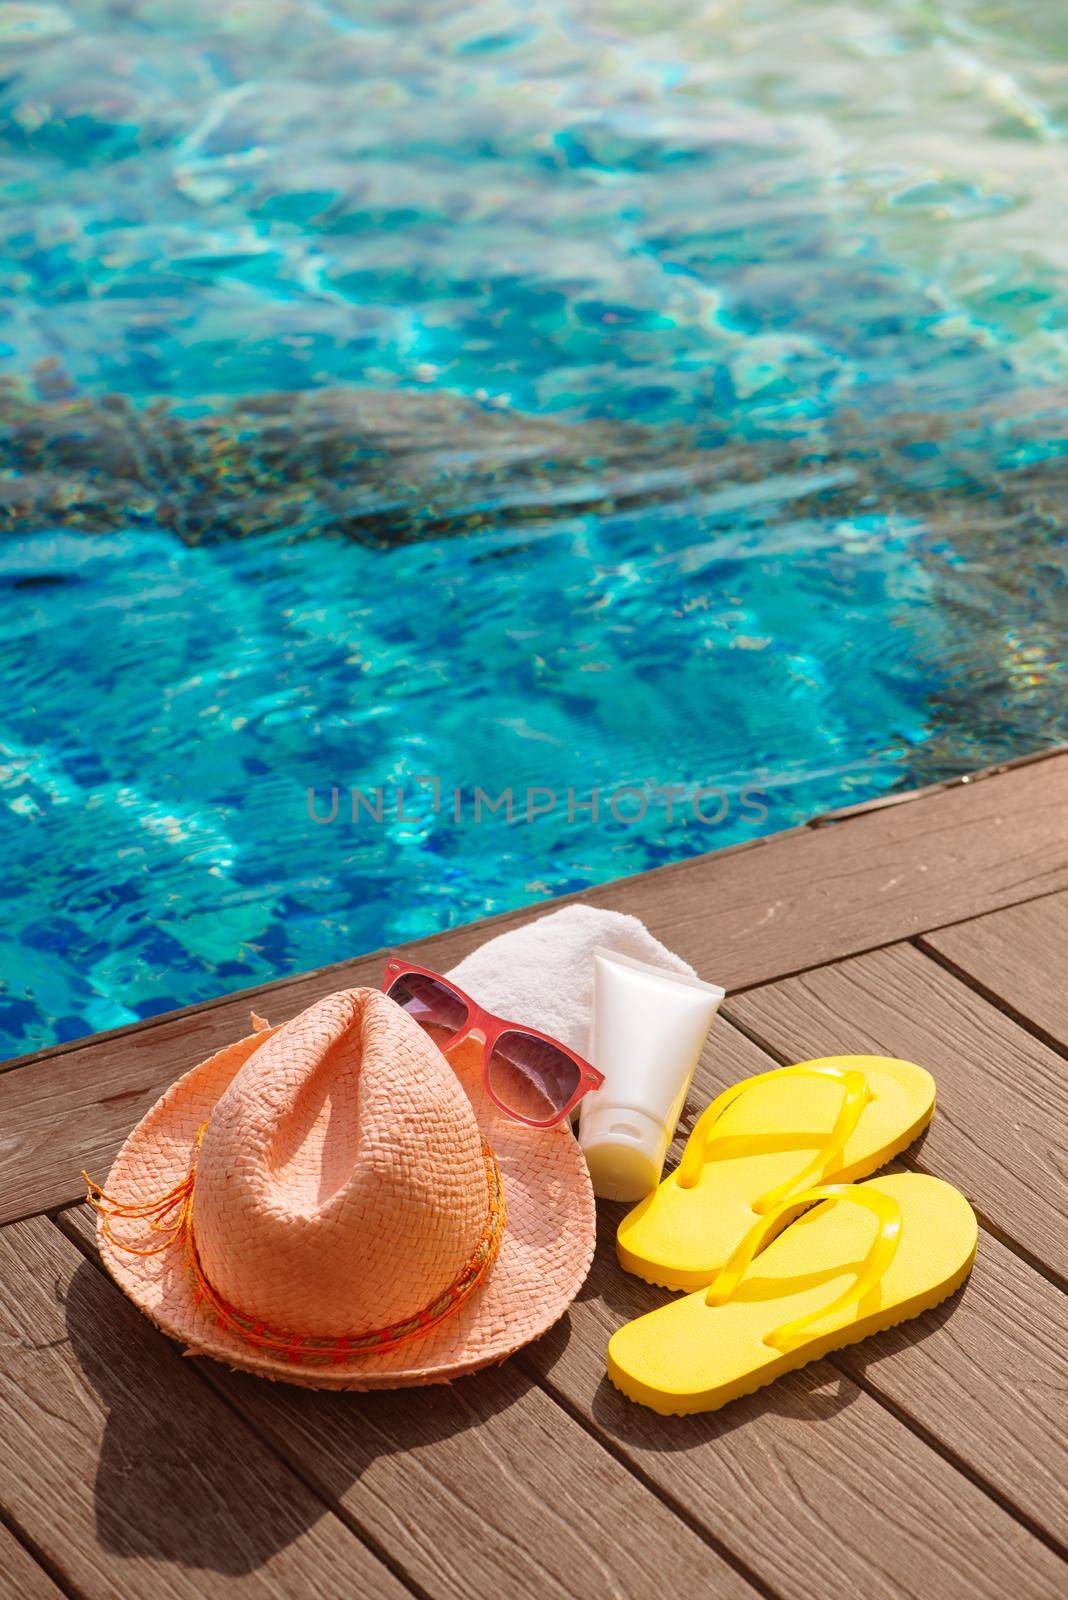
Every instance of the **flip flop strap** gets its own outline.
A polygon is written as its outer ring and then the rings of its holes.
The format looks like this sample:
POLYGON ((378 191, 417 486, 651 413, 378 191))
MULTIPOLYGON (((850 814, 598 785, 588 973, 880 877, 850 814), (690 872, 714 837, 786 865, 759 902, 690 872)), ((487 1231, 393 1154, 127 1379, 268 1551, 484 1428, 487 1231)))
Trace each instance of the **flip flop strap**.
POLYGON ((752 1208, 759 1213, 765 1213, 786 1199, 800 1186, 817 1182, 826 1175, 846 1144, 871 1096, 865 1075, 861 1070, 843 1068, 828 1063, 802 1063, 758 1074, 724 1091, 714 1099, 698 1119, 687 1143, 675 1175, 677 1186, 685 1189, 696 1185, 716 1135, 715 1125, 727 1109, 757 1084, 790 1076, 830 1078, 842 1087, 843 1098, 838 1116, 827 1138, 811 1160, 795 1175, 759 1197, 752 1208))
POLYGON ((726 1303, 734 1293, 746 1271, 777 1224, 785 1213, 821 1200, 851 1202, 872 1211, 879 1221, 879 1229, 853 1284, 830 1304, 785 1323, 764 1337, 764 1343, 783 1351, 790 1350, 803 1341, 811 1326, 862 1301, 881 1280, 894 1256, 900 1242, 901 1207, 893 1197, 875 1188, 838 1184, 816 1186, 778 1205, 756 1223, 742 1239, 707 1291, 706 1305, 717 1306, 726 1303))

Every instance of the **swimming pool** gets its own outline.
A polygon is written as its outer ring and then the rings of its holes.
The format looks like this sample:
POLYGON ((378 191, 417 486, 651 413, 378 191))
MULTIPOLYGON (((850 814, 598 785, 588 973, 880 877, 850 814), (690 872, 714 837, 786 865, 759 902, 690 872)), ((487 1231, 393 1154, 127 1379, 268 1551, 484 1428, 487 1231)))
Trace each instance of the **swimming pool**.
POLYGON ((0 827, 5 861, 0 1054, 24 1051, 778 828, 818 812, 1066 739, 1064 539, 1068 273, 1063 247, 1068 32, 1059 3, 731 0, 715 7, 603 0, 348 4, 316 0, 0 4, 0 526, 0 827))

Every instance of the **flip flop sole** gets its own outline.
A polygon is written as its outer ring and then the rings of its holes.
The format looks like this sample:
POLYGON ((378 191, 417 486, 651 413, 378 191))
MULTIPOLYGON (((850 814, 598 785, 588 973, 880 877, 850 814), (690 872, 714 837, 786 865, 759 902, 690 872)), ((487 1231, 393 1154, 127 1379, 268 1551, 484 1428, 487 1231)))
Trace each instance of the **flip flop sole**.
MULTIPOLYGON (((706 1270, 695 1272, 672 1271, 652 1267, 645 1259, 631 1252, 617 1236, 617 1257, 623 1269, 653 1286, 672 1291, 692 1292, 709 1284, 714 1273, 706 1270), (660 1271, 661 1275, 653 1276, 654 1271, 660 1271)), ((840 1182, 854 1182, 869 1178, 911 1146, 931 1121, 933 1106, 893 1145, 886 1148, 866 1161, 858 1163, 845 1171, 832 1173, 827 1181, 840 1182)))
MULTIPOLYGON (((621 1220, 617 1232, 617 1256, 623 1269, 660 1288, 691 1291, 709 1284, 735 1245, 758 1218, 752 1204, 763 1190, 801 1170, 820 1140, 815 1133, 808 1148, 710 1160, 695 1188, 680 1190, 676 1170, 621 1220)), ((928 1072, 914 1063, 879 1057, 837 1057, 824 1059, 862 1070, 879 1091, 862 1114, 838 1161, 823 1175, 822 1182, 851 1182, 869 1177, 910 1146, 929 1124, 935 1107, 935 1082, 928 1072)), ((811 1117, 813 1105, 824 1113, 830 1128, 841 1093, 833 1084, 782 1076, 754 1088, 727 1111, 722 1121, 737 1143, 760 1134, 789 1136, 789 1129, 811 1117)))
POLYGON ((684 1404, 668 1403, 633 1380, 609 1359, 608 1376, 615 1387, 629 1399, 666 1416, 689 1416, 718 1410, 731 1401, 756 1392, 788 1372, 797 1370, 843 1348, 920 1316, 944 1303, 965 1283, 973 1267, 975 1250, 962 1268, 944 1287, 921 1299, 914 1308, 885 1319, 874 1317, 836 1334, 829 1335, 776 1364, 757 1373, 751 1383, 733 1385, 716 1397, 701 1403, 684 1404))
POLYGON ((751 1264, 738 1287, 736 1303, 707 1307, 703 1290, 674 1301, 619 1329, 608 1345, 608 1378, 629 1399, 662 1414, 683 1416, 715 1410, 831 1353, 912 1319, 942 1304, 962 1286, 974 1265, 978 1231, 974 1216, 965 1198, 941 1180, 918 1174, 891 1174, 872 1182, 902 1205, 902 1247, 886 1275, 885 1304, 860 1316, 856 1307, 841 1325, 813 1335, 797 1348, 773 1354, 759 1337, 790 1320, 797 1310, 828 1299, 836 1264, 831 1258, 840 1244, 845 1248, 839 1276, 850 1273, 863 1253, 863 1219, 852 1217, 847 1225, 826 1227, 830 1209, 820 1205, 788 1225, 751 1264), (724 1351, 724 1373, 717 1382, 715 1371, 720 1348, 724 1351), (941 1212, 944 1226, 935 1234, 941 1212))

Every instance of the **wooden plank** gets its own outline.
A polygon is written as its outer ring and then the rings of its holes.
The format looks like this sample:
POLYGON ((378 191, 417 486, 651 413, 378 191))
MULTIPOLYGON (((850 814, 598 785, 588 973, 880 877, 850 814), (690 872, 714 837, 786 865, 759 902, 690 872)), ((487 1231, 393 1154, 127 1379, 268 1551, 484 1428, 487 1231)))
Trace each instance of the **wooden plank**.
POLYGON ((920 941, 921 947, 947 960, 997 1002, 1061 1048, 1068 1047, 1068 987, 1062 976, 1068 964, 1068 894, 1060 893, 925 934, 920 941))
POLYGON ((70 1586, 88 1600, 199 1600, 212 1595, 349 1600, 355 1592, 401 1600, 409 1593, 350 1530, 327 1509, 197 1377, 172 1347, 47 1218, 41 1217, 0 1230, 0 1497, 15 1522, 70 1586))
MULTIPOLYGON (((244 999, 216 1007, 182 1013, 172 1021, 38 1060, 0 1075, 0 1223, 71 1202, 85 1192, 79 1175, 83 1166, 96 1176, 107 1170, 126 1135, 173 1080, 226 1043, 250 1033, 249 1004, 244 999)), ((334 977, 314 974, 286 990, 286 1007, 272 1010, 271 1021, 285 1020, 339 985, 334 977)), ((378 981, 382 967, 364 962, 353 981, 378 981)))
MULTIPOLYGON (((578 898, 635 914, 705 974, 736 988, 1068 885, 1068 759, 1065 755, 823 828, 795 831, 744 850, 709 856, 589 891, 578 898)), ((12 1067, 0 1076, 0 1222, 78 1199, 80 1168, 105 1171, 126 1132, 177 1074, 247 1030, 250 1006, 283 1021, 335 987, 379 981, 383 957, 377 955, 272 985, 12 1067)), ((552 906, 540 905, 410 945, 426 964, 449 967, 488 936, 545 913, 552 906)))
MULTIPOLYGON (((689 1552, 676 1544, 680 1525, 665 1531, 661 1506, 653 1517, 599 1470, 563 1443, 559 1411, 515 1377, 521 1367, 543 1378, 569 1404, 583 1409, 583 1393, 594 1392, 587 1412, 592 1425, 617 1396, 600 1377, 607 1334, 628 1314, 638 1314, 665 1297, 615 1269, 609 1227, 604 1228, 593 1277, 562 1327, 497 1373, 484 1373, 444 1391, 353 1398, 353 1415, 339 1414, 335 1396, 310 1396, 209 1367, 213 1379, 328 1498, 358 1506, 362 1521, 429 1593, 448 1592, 448 1576, 474 1563, 471 1591, 495 1580, 485 1552, 469 1553, 470 1507, 483 1517, 486 1487, 519 1475, 524 1487, 514 1506, 514 1536, 521 1542, 546 1522, 545 1504, 554 1506, 561 1474, 589 1486, 591 1501, 620 1508, 609 1529, 593 1537, 594 1567, 586 1554, 571 1551, 568 1528, 553 1526, 552 1542, 568 1554, 565 1571, 574 1572, 577 1596, 596 1591, 605 1571, 616 1570, 619 1592, 645 1595, 665 1576, 665 1562, 686 1566, 689 1552), (546 1368, 562 1342, 581 1351, 585 1391, 546 1368), (591 1295, 612 1311, 591 1326, 587 1304, 591 1295), (637 1564, 628 1537, 631 1516, 640 1534, 637 1564)), ((963 1495, 972 1514, 982 1498, 965 1478, 954 1490, 950 1470, 916 1440, 903 1447, 900 1427, 844 1379, 851 1407, 860 1398, 866 1408, 861 1431, 843 1426, 825 1405, 818 1381, 798 1378, 785 1414, 797 1425, 788 1428, 771 1389, 753 1440, 747 1439, 751 1415, 725 1448, 718 1430, 709 1435, 720 1458, 718 1488, 739 1514, 736 1539, 726 1541, 739 1562, 753 1563, 752 1538, 741 1536, 750 1516, 763 1523, 766 1509, 758 1499, 748 1510, 738 1506, 737 1484, 731 1492, 732 1471, 745 1486, 746 1503, 766 1471, 765 1455, 779 1463, 770 1493, 778 1493, 809 1458, 796 1450, 814 1419, 832 1431, 825 1477, 870 1475, 869 1451, 884 1461, 885 1480, 875 1482, 876 1500, 859 1540, 870 1553, 846 1573, 841 1590, 830 1589, 821 1563, 811 1581, 798 1578, 825 1549, 835 1514, 827 1507, 827 1525, 808 1512, 782 1564, 755 1563, 760 1579, 787 1594, 883 1593, 871 1584, 868 1561, 884 1562, 901 1537, 895 1518, 880 1510, 894 1473, 903 1466, 918 1478, 931 1471, 944 1487, 943 1508, 963 1495)), ((937 1311, 919 1324, 927 1364, 934 1363, 941 1407, 952 1415, 954 1398, 968 1392, 977 1411, 966 1437, 980 1445, 988 1395, 983 1370, 971 1372, 971 1343, 937 1311), (942 1345, 941 1358, 928 1347, 942 1345)), ((888 1334, 866 1346, 865 1361, 880 1353, 877 1372, 865 1380, 903 1400, 902 1410, 915 1402, 917 1385, 907 1360, 896 1364, 883 1345, 888 1334)), ((768 1062, 745 1037, 726 1027, 718 1040, 718 1076, 727 1082, 768 1062)), ((1058 1460, 1056 1412, 1052 1407, 1044 1432, 1052 1450, 1039 1450, 1025 1473, 1055 1498, 1064 1491, 1046 1467, 1046 1455, 1058 1460)), ((659 1452, 688 1452, 695 1421, 656 1422, 659 1452)), ((659 1473, 646 1460, 634 1461, 664 1493, 679 1499, 691 1516, 699 1513, 681 1492, 676 1472, 659 1473)), ((1026 1410, 1006 1467, 1010 1476, 1027 1456, 1037 1435, 1026 1410)), ((886 1580, 908 1594, 911 1565, 922 1572, 922 1559, 905 1541, 905 1564, 891 1563, 886 1580)), ((739 1581, 708 1553, 700 1592, 721 1593, 723 1580, 739 1581)), ((629 1432, 609 1427, 602 1436, 629 1455, 629 1432)), ((87 1238, 92 1226, 83 1208, 64 1216, 87 1238)), ((722 1516, 712 1518, 704 1504, 708 1533, 723 1538, 722 1516)), ((526 1564, 514 1555, 510 1567, 521 1586, 526 1564)), ((951 1594, 971 1592, 966 1569, 951 1594)), ((705 1063, 699 1103, 712 1088, 705 1063)), ((496 1540, 488 1528, 488 1554, 496 1561, 496 1540)), ((705 1475, 708 1464, 699 1456, 693 1471, 705 1475)), ((625 1419, 639 1409, 619 1400, 625 1419)), ((1017 1370, 1025 1385, 1032 1377, 1026 1364, 1017 1370)), ((1019 1347, 1027 1352, 1027 1330, 1020 1329, 1019 1347)), ((994 1371, 990 1384, 1003 1384, 1005 1375, 994 1371)), ((1039 1556, 1040 1576, 1053 1572, 1039 1556)), ((581 1541, 591 1539, 591 1530, 582 1525, 581 1541)), ((778 1536, 773 1527, 766 1536, 771 1546, 778 1536)), ((1043 1404, 1039 1386, 1033 1406, 1043 1404)), ((966 1543, 966 1521, 958 1537, 966 1543)))
MULTIPOLYGON (((895 798, 901 803, 873 811, 852 811, 835 824, 794 828, 454 928, 399 947, 428 955, 428 964, 454 964, 489 937, 571 903, 601 903, 637 916, 701 970, 735 990, 936 927, 1068 888, 1068 750, 1064 750, 948 787, 895 798)), ((225 1004, 242 1019, 252 997, 278 997, 282 1015, 293 1015, 307 999, 285 1010, 284 992, 314 982, 317 995, 345 985, 351 970, 381 972, 383 950, 95 1036, 111 1042, 225 1004)), ((36 1053, 29 1062, 82 1047, 75 1043, 36 1053)))
POLYGON ((898 1600, 939 1595, 944 1600, 1004 1600, 1004 1595, 1026 1593, 1030 1600, 1064 1595, 1066 1565, 1046 1546, 841 1371, 823 1361, 709 1416, 664 1418, 623 1398, 605 1377, 605 1347, 613 1329, 666 1297, 620 1271, 611 1257, 616 1208, 606 1208, 593 1272, 566 1325, 552 1331, 518 1359, 699 1525, 714 1532, 768 1587, 794 1600, 898 1600))
POLYGON ((1006 1503, 1065 1552, 1068 1547, 1068 1449, 1065 1442, 1065 1396, 1068 1392, 1068 1313, 1063 1294, 984 1230, 975 1267, 965 1288, 937 1310, 836 1355, 833 1363, 888 1401, 993 1489, 1006 1503))
MULTIPOLYGON (((767 1509, 759 1497, 747 1513, 738 1504, 738 1482, 748 1497, 767 1475, 767 1459, 776 1464, 767 1492, 774 1495, 808 1468, 810 1423, 818 1419, 832 1434, 821 1472, 834 1505, 836 1474, 858 1481, 870 1473, 869 1454, 882 1463, 855 1555, 838 1589, 828 1588, 822 1555, 833 1535, 834 1512, 807 1512, 783 1555, 785 1512, 761 1537, 757 1576, 787 1594, 883 1593, 871 1577, 870 1563, 885 1567, 887 1592, 912 1593, 912 1577, 925 1571, 926 1541, 942 1542, 946 1530, 912 1525, 904 1538, 891 1512, 894 1473, 903 1469, 919 1484, 933 1471, 941 1512, 963 1500, 965 1514, 948 1539, 946 1559, 957 1564, 976 1521, 1003 1513, 979 1511, 982 1495, 910 1434, 842 1376, 838 1398, 852 1419, 847 1427, 822 1393, 833 1368, 829 1363, 786 1384, 789 1402, 775 1399, 783 1384, 746 1403, 739 1429, 728 1427, 734 1407, 713 1428, 693 1470, 704 1479, 713 1454, 718 1475, 699 1506, 687 1499, 675 1468, 657 1469, 656 1458, 686 1457, 696 1422, 652 1423, 661 1430, 634 1463, 718 1537, 724 1538, 723 1518, 710 1510, 717 1493, 732 1508, 728 1546, 738 1563, 753 1564, 751 1522, 766 1522, 767 1509)), ((853 1369, 872 1393, 886 1397, 1036 1523, 1055 1527, 1065 1497, 1055 1392, 1065 1363, 1056 1346, 1056 1293, 996 1243, 994 1263, 986 1252, 969 1290, 952 1306, 835 1358, 842 1373, 853 1369), (981 1300, 976 1292, 988 1268, 995 1274, 981 1300)), ((462 1397, 480 1436, 476 1443, 430 1415, 440 1402, 428 1395, 363 1397, 355 1430, 337 1419, 331 1397, 309 1397, 210 1369, 229 1394, 327 1496, 355 1506, 379 1542, 401 1552, 405 1566, 431 1594, 460 1559, 467 1532, 463 1508, 482 1499, 465 1487, 460 1507, 451 1506, 453 1486, 492 1482, 499 1454, 531 1477, 535 1505, 546 1494, 532 1441, 543 1422, 529 1395, 498 1401, 514 1392, 513 1362, 499 1374, 484 1374, 456 1386, 446 1402, 448 1416, 462 1397), (425 1524, 414 1529, 402 1512, 404 1483, 414 1476, 425 1524), (359 1502, 346 1499, 354 1479, 359 1483, 359 1502), (366 1400, 382 1404, 381 1418, 367 1409, 366 1400), (492 1396, 482 1399, 482 1386, 493 1379, 492 1396)), ((518 1360, 600 1428, 602 1412, 618 1399, 603 1380, 603 1349, 612 1328, 665 1297, 617 1271, 609 1229, 605 1229, 593 1275, 568 1322, 518 1360), (580 1371, 565 1384, 556 1368, 561 1339, 580 1371), (588 1302, 602 1307, 591 1326, 588 1302)), ((685 1115, 688 1126, 718 1088, 771 1064, 765 1052, 721 1018, 712 1032, 685 1115)), ((650 1552, 662 1551, 661 1535, 643 1514, 634 1524, 647 1531, 650 1552)), ((605 1440, 629 1455, 629 1432, 604 1429, 605 1440)), ((972 1593, 967 1566, 947 1593, 972 1593)), ((1051 1592, 1043 1553, 1035 1594, 1051 1592)), ((85 1212, 68 1213, 85 1237, 91 1229, 85 1212)), ((566 1454, 556 1445, 543 1453, 558 1463, 566 1454)), ((619 1399, 624 1421, 638 1412, 619 1399)))
MULTIPOLYGON (((1062 1293, 984 1230, 977 1263, 965 1290, 937 1310, 834 1356, 831 1362, 903 1414, 1048 1539, 1068 1545, 1068 1455, 1065 1442, 1064 1397, 1068 1390, 1068 1306, 1062 1293)), ((734 1081, 776 1065, 776 1061, 722 1018, 717 1021, 699 1067, 672 1159, 681 1154, 685 1133, 711 1098, 734 1081)))
POLYGON ((1060 1277, 1068 1277, 1068 1173, 1063 1154, 1063 1132, 1068 1123, 1068 1077, 1063 1059, 914 947, 897 946, 776 983, 729 1000, 729 1012, 782 1059, 798 1060, 838 1052, 873 1052, 904 1057, 926 1066, 937 1079, 938 1104, 932 1126, 908 1157, 909 1163, 956 1183, 993 1227, 1029 1258, 1039 1260, 1060 1277))
POLYGON ((0 1521, 0 1600, 61 1600, 63 1593, 4 1524, 0 1521))
POLYGON ((477 1593, 582 1600, 595 1593, 640 1600, 664 1590, 742 1600, 755 1600, 757 1592, 513 1363, 435 1389, 345 1397, 317 1396, 217 1370, 212 1380, 326 1496, 352 1511, 428 1595, 449 1600, 477 1593))
POLYGON ((658 936, 692 962, 699 972, 736 989, 907 937, 919 931, 980 913, 961 909, 980 901, 983 912, 1068 886, 1068 755, 828 826, 798 831, 742 852, 681 863, 641 879, 620 880, 595 893, 596 902, 640 915, 658 936))
MULTIPOLYGON (((757 1592, 511 1362, 446 1386, 359 1395, 319 1394, 233 1372, 216 1362, 191 1362, 315 1488, 327 1503, 341 1505, 433 1600, 496 1593, 581 1600, 595 1593, 642 1600, 665 1586, 730 1600, 754 1600, 757 1592), (597 1507, 611 1507, 609 1516, 593 1515, 597 1507)), ((62 1221, 95 1252, 92 1213, 83 1205, 63 1214, 62 1221)))

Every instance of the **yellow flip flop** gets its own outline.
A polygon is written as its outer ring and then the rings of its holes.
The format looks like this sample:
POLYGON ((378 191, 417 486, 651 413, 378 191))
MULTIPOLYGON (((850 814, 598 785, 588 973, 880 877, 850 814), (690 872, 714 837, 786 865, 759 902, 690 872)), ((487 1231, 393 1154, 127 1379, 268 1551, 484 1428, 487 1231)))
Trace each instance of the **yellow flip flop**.
POLYGON ((618 1257, 624 1269, 662 1287, 691 1290, 709 1284, 753 1223, 799 1190, 819 1183, 849 1181, 871 1174, 905 1149, 928 1123, 934 1110, 935 1083, 926 1069, 906 1061, 875 1056, 837 1056, 781 1067, 746 1079, 720 1094, 698 1118, 677 1168, 622 1219, 617 1232, 618 1257))
POLYGON ((963 1283, 975 1258, 977 1223, 968 1201, 952 1186, 928 1175, 887 1174, 859 1185, 818 1185, 773 1208, 744 1238, 710 1287, 680 1298, 618 1329, 608 1345, 608 1376, 624 1394, 664 1415, 713 1410, 774 1380, 778 1376, 938 1305, 963 1283), (826 1202, 798 1217, 761 1250, 783 1215, 819 1201, 826 1202))

